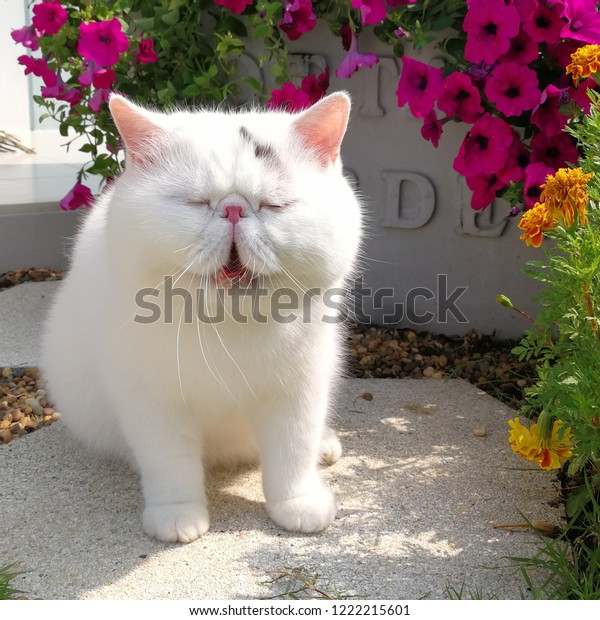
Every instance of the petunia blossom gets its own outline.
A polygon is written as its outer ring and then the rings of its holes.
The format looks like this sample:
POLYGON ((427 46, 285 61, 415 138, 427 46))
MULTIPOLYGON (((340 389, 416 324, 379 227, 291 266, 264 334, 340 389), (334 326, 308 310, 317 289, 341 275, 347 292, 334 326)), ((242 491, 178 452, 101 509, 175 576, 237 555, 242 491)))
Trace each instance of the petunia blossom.
POLYGON ((588 89, 596 89, 597 85, 593 77, 581 82, 576 88, 569 88, 569 97, 581 108, 586 115, 589 114, 591 106, 591 101, 588 94, 588 89))
POLYGON ((571 137, 565 133, 561 133, 554 136, 547 136, 543 133, 538 133, 531 139, 532 157, 532 161, 539 161, 543 162, 556 170, 565 166, 565 163, 576 163, 578 159, 579 155, 578 151, 571 137))
POLYGON ((421 130, 421 134, 424 139, 432 142, 433 146, 437 148, 439 144, 439 140, 443 131, 442 126, 433 109, 431 111, 423 120, 423 124, 421 130))
POLYGON ((352 0, 352 7, 355 8, 360 9, 361 13, 361 23, 363 26, 367 24, 377 25, 386 18, 386 9, 384 0, 352 0))
POLYGON ((104 103, 108 103, 110 98, 111 90, 107 88, 97 88, 94 92, 88 104, 89 109, 93 112, 96 113, 100 112, 104 103))
POLYGON ((34 58, 28 55, 22 55, 17 58, 19 64, 25 65, 25 75, 32 73, 37 76, 42 78, 45 86, 55 86, 58 80, 57 75, 49 67, 45 59, 41 58, 34 59, 34 58))
POLYGON ((545 183, 547 175, 554 173, 555 169, 548 166, 542 162, 534 162, 529 164, 525 170, 524 185, 524 200, 527 207, 532 208, 536 202, 539 202, 541 193, 541 186, 545 183))
POLYGON ((143 64, 149 64, 157 62, 158 56, 154 48, 154 40, 147 38, 141 40, 138 45, 136 56, 136 61, 143 64))
POLYGON ((561 113, 561 109, 570 99, 568 89, 561 89, 553 85, 550 85, 542 91, 539 104, 533 111, 531 115, 531 122, 547 135, 555 135, 562 132, 570 115, 561 113))
POLYGON ((534 8, 528 18, 523 20, 523 29, 535 42, 540 43, 544 42, 550 45, 557 43, 559 41, 565 22, 561 19, 563 8, 562 2, 552 2, 540 1, 534 3, 534 8))
POLYGON ((39 33, 34 26, 23 26, 25 27, 11 31, 11 38, 17 43, 19 43, 33 51, 39 50, 39 33))
POLYGON ((517 134, 513 130, 513 139, 511 144, 508 149, 508 153, 506 162, 502 169, 497 174, 498 177, 506 186, 511 182, 517 182, 523 180, 525 175, 525 171, 530 163, 530 153, 517 134))
POLYGON ((80 183, 76 183, 66 196, 60 201, 60 205, 63 210, 74 210, 83 206, 90 208, 93 202, 93 195, 90 188, 80 183))
POLYGON ((463 72, 453 72, 445 78, 443 86, 443 91, 440 96, 437 105, 440 110, 450 117, 458 117, 462 121, 466 123, 474 123, 484 112, 479 91, 473 84, 471 78, 463 72))
POLYGON ((399 108, 408 103, 410 111, 415 117, 420 118, 427 116, 434 106, 435 102, 443 92, 444 84, 442 70, 416 60, 404 55, 402 61, 403 67, 402 72, 396 92, 399 108))
POLYGON ((508 62, 516 62, 521 64, 528 65, 538 59, 539 53, 538 44, 522 29, 518 35, 510 40, 510 46, 508 51, 499 58, 499 62, 503 63, 508 62))
POLYGON ((67 21, 68 17, 67 11, 61 6, 60 2, 52 1, 45 1, 33 6, 33 13, 32 24, 38 30, 41 35, 52 35, 57 33, 67 21))
POLYGON ((54 98, 60 101, 67 101, 72 107, 80 103, 83 98, 83 92, 75 87, 71 87, 60 79, 57 82, 54 86, 45 86, 41 88, 41 95, 45 98, 54 98))
POLYGON ((127 51, 129 44, 127 37, 122 31, 121 24, 117 18, 106 21, 86 23, 82 22, 80 25, 80 38, 78 44, 78 53, 86 59, 95 61, 100 66, 112 66, 118 63, 121 53, 127 51))
POLYGON ((561 37, 567 39, 573 39, 587 43, 594 44, 600 42, 600 14, 597 10, 597 4, 596 0, 564 0, 564 11, 563 16, 567 19, 567 23, 563 28, 560 34, 561 37))
POLYGON ((497 66, 494 72, 485 85, 485 93, 488 99, 495 105, 498 110, 507 116, 518 116, 524 111, 533 109, 540 102, 540 92, 538 88, 538 80, 536 72, 526 66, 515 63, 505 63, 497 66))
POLYGON ((488 175, 480 175, 466 178, 467 185, 472 192, 470 207, 474 210, 484 210, 495 200, 497 191, 505 186, 502 180, 495 173, 488 175))
POLYGON ((278 109, 282 109, 289 112, 296 112, 306 108, 310 107, 311 103, 309 95, 300 88, 297 88, 292 82, 287 82, 282 84, 281 88, 272 90, 270 99, 267 104, 267 108, 274 110, 278 109))
POLYGON ((458 154, 453 163, 453 169, 467 177, 497 173, 505 166, 508 156, 508 150, 513 140, 513 132, 509 124, 501 119, 494 117, 487 112, 476 122, 467 134, 461 144, 458 154))
POLYGON ((518 11, 514 6, 506 5, 504 0, 472 0, 469 5, 467 13, 463 22, 463 29, 468 34, 464 52, 465 59, 473 63, 485 62, 491 64, 510 49, 510 39, 518 34, 520 26, 520 20, 518 11))
POLYGON ((312 74, 304 77, 301 84, 301 90, 307 94, 309 98, 309 104, 312 105, 325 96, 330 82, 330 73, 328 65, 321 74, 317 75, 312 74))
POLYGON ((284 12, 282 21, 279 23, 279 27, 287 36, 291 40, 296 40, 303 34, 315 28, 316 24, 316 17, 314 13, 311 0, 282 0, 284 12))
POLYGON ((224 7, 228 9, 235 14, 239 14, 243 13, 247 6, 252 4, 254 0, 214 0, 216 4, 224 7))
POLYGON ((356 36, 349 27, 349 35, 346 35, 346 43, 348 36, 350 40, 347 54, 342 61, 336 71, 336 76, 340 78, 348 78, 361 67, 371 67, 379 62, 379 58, 375 54, 369 53, 361 53, 358 48, 358 41, 356 36))

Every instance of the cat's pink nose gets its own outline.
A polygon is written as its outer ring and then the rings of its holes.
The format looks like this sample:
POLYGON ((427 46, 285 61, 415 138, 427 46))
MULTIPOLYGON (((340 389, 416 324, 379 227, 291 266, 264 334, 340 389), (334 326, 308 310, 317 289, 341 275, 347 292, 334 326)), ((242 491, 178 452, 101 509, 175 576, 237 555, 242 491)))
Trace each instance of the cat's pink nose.
POLYGON ((234 226, 238 223, 241 217, 243 217, 243 207, 238 205, 228 205, 224 208, 226 216, 225 216, 234 226))

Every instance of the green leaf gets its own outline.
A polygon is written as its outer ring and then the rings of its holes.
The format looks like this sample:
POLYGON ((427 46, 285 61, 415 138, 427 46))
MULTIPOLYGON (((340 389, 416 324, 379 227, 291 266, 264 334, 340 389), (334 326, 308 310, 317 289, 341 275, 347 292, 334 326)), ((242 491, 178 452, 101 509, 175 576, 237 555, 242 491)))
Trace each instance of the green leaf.
POLYGON ((179 22, 180 18, 180 12, 179 8, 169 11, 162 16, 161 21, 165 24, 169 26, 174 26, 179 22))
POLYGON ((154 17, 144 17, 133 20, 137 30, 138 30, 142 33, 145 33, 154 29, 154 24, 155 22, 154 17))

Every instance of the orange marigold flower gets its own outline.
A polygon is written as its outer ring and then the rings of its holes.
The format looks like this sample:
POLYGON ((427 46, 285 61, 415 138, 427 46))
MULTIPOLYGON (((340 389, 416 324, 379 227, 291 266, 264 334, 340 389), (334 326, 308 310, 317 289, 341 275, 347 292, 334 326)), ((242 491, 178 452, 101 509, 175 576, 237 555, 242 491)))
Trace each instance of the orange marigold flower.
POLYGON ((587 223, 586 211, 589 198, 586 185, 593 176, 593 172, 585 174, 581 168, 561 168, 553 175, 547 175, 545 184, 541 185, 542 192, 540 198, 545 204, 550 217, 554 219, 562 219, 567 227, 573 224, 576 210, 579 222, 583 225, 587 223))
POLYGON ((520 237, 527 245, 531 245, 537 248, 541 245, 543 235, 543 231, 552 227, 556 224, 556 220, 550 216, 544 203, 536 203, 533 208, 525 211, 518 225, 519 228, 525 231, 520 237))
POLYGON ((549 437, 544 437, 540 424, 532 424, 529 429, 521 424, 519 417, 508 422, 511 429, 509 435, 509 442, 514 453, 519 454, 521 458, 535 462, 543 469, 557 469, 573 454, 572 449, 573 445, 570 427, 563 429, 563 423, 559 420, 554 421, 549 437))
POLYGON ((566 74, 572 74, 573 84, 578 85, 579 81, 586 78, 600 71, 600 45, 586 45, 577 49, 571 55, 571 63, 566 68, 566 74))

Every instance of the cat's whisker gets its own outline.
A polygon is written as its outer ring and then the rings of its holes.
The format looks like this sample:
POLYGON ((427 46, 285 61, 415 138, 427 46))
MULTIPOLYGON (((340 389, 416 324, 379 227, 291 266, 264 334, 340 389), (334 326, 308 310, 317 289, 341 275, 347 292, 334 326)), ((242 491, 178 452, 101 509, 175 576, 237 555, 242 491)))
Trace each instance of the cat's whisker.
MULTIPOLYGON (((200 328, 202 322, 202 331, 204 334, 205 322, 200 320, 197 312, 196 314, 196 330, 198 338, 198 342, 201 353, 205 363, 209 371, 218 384, 224 388, 235 402, 235 398, 232 393, 227 384, 219 373, 215 374, 214 368, 218 368, 211 354, 211 361, 208 360, 203 344, 200 328)), ((204 316, 209 316, 208 302, 205 296, 203 296, 203 308, 204 316)), ((205 281, 204 291, 209 290, 210 284, 210 278, 209 274, 203 274, 203 278, 205 281)))
POLYGON ((173 251, 173 253, 180 253, 185 251, 186 250, 187 250, 198 243, 197 239, 196 241, 194 241, 188 245, 184 247, 173 251))

